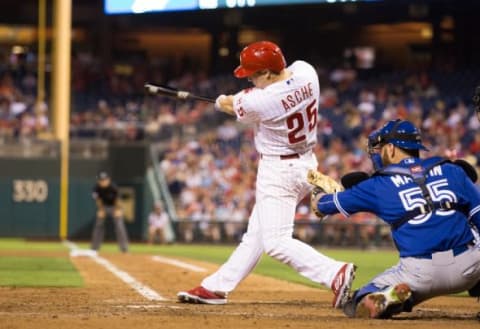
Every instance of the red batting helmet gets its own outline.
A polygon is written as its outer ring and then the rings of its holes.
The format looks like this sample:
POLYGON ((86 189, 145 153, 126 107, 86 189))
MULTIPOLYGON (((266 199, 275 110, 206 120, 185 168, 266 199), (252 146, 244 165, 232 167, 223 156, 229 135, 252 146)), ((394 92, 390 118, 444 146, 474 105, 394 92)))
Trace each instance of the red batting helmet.
POLYGON ((281 50, 276 44, 268 41, 258 41, 247 46, 240 52, 240 65, 233 71, 236 78, 245 78, 261 70, 267 69, 277 73, 284 69, 286 66, 286 62, 281 50))

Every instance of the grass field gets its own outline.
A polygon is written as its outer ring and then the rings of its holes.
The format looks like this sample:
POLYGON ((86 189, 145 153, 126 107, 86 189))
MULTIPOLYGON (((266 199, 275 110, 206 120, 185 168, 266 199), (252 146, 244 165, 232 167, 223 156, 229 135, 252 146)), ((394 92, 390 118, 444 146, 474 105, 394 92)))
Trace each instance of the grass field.
MULTIPOLYGON (((65 251, 65 257, 17 257, 0 257, 0 285, 7 286, 66 286, 75 287, 83 285, 81 278, 67 257, 67 247, 60 242, 42 242, 19 239, 0 239, 0 250, 17 251, 28 254, 28 251, 65 251)), ((358 267, 354 288, 358 287, 368 282, 371 278, 397 262, 397 254, 393 251, 382 251, 319 249, 324 254, 338 260, 354 262, 358 267)), ((219 264, 227 260, 235 246, 203 245, 157 245, 151 246, 143 244, 132 244, 130 250, 131 254, 151 254, 186 259, 192 259, 219 264)), ((255 273, 297 283, 313 286, 319 286, 302 277, 289 267, 265 255, 255 269, 255 273)), ((110 243, 104 243, 101 251, 107 253, 118 253, 117 244, 110 243)), ((87 249, 88 243, 78 243, 79 247, 87 249)))
MULTIPOLYGON (((69 243, 16 239, 0 239, 0 328, 23 329, 63 328, 76 329, 93 328, 179 329, 227 328, 262 329, 291 327, 308 329, 325 328, 344 329, 348 328, 371 329, 382 328, 401 329, 409 325, 422 329, 478 328, 478 305, 473 299, 462 296, 441 296, 416 306, 411 313, 403 313, 391 320, 381 321, 348 318, 339 310, 332 308, 332 292, 326 287, 309 282, 287 266, 266 256, 262 258, 255 270, 256 275, 249 276, 230 296, 227 305, 195 305, 178 303, 177 293, 198 285, 205 276, 216 268, 228 258, 235 246, 207 245, 158 245, 150 246, 143 243, 133 243, 128 254, 119 253, 116 243, 104 243, 98 258, 77 248, 88 250, 89 242, 69 243), (168 260, 152 259, 152 255, 158 255, 178 261, 169 263, 168 260), (196 272, 197 267, 204 268, 207 272, 196 272), (70 249, 76 252, 71 257, 70 249)), ((366 250, 344 250, 321 248, 321 252, 336 259, 355 262, 358 266, 354 289, 366 283, 373 277, 396 262, 397 255, 395 251, 366 250)))
POLYGON ((67 258, 37 257, 0 257, 0 286, 33 287, 79 287, 83 286, 83 280, 77 271, 67 258))

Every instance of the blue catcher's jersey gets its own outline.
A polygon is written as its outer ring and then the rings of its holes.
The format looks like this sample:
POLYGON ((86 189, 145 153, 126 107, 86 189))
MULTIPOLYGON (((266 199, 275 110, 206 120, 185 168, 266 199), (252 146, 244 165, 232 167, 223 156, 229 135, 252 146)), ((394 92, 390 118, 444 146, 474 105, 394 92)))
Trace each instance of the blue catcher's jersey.
MULTIPOLYGON (((432 212, 415 216, 396 229, 392 231, 392 236, 400 253, 400 257, 417 256, 450 249, 467 244, 474 239, 469 223, 469 219, 476 228, 480 228, 480 192, 460 166, 447 162, 433 167, 426 176, 425 186, 428 190, 433 202, 449 202, 457 205, 463 210, 451 210, 438 209, 432 212)), ((357 212, 369 212, 374 213, 390 225, 394 224, 414 209, 427 204, 420 187, 410 176, 395 174, 391 175, 376 175, 342 192, 323 196, 318 203, 319 210, 326 215, 340 212, 347 216, 357 212)), ((395 166, 409 170, 413 168, 427 168, 432 165, 433 158, 423 160, 416 158, 407 158, 395 166)))

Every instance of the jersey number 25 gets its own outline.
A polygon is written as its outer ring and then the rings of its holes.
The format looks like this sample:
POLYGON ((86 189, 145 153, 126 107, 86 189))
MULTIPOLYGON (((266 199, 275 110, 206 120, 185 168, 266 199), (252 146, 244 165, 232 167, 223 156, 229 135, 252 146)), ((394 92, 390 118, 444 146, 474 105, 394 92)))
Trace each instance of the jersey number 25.
POLYGON ((318 113, 316 105, 316 100, 313 100, 306 108, 306 118, 308 125, 308 130, 309 131, 305 132, 305 121, 303 112, 296 112, 291 115, 286 119, 288 130, 288 139, 290 144, 295 144, 303 141, 307 138, 305 133, 312 131, 316 126, 318 118, 318 113))

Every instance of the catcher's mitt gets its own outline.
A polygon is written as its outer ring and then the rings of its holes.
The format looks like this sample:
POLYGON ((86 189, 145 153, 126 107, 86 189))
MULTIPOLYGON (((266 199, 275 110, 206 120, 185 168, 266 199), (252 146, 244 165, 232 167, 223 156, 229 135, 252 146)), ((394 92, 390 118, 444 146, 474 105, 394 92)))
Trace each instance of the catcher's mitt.
POLYGON ((480 86, 477 86, 475 90, 474 97, 473 95, 473 100, 474 108, 477 114, 478 119, 480 120, 480 86))
POLYGON ((307 177, 308 182, 314 186, 314 188, 311 193, 310 204, 312 210, 318 218, 323 218, 325 215, 319 211, 317 205, 319 197, 316 197, 321 193, 329 193, 327 194, 343 191, 343 187, 330 177, 323 174, 315 170, 309 170, 307 177))
POLYGON ((334 179, 315 170, 309 170, 308 172, 307 179, 309 183, 318 188, 319 188, 325 193, 329 194, 341 191, 344 191, 343 186, 336 182, 334 179))

